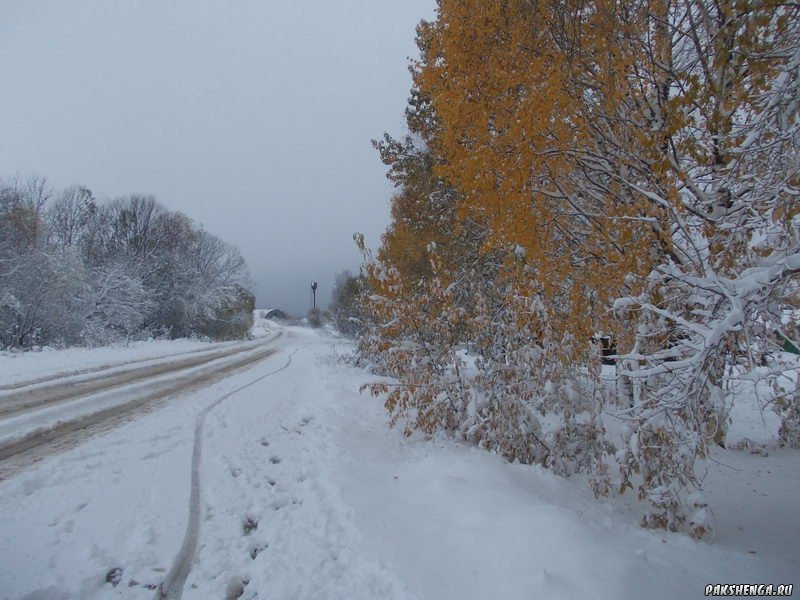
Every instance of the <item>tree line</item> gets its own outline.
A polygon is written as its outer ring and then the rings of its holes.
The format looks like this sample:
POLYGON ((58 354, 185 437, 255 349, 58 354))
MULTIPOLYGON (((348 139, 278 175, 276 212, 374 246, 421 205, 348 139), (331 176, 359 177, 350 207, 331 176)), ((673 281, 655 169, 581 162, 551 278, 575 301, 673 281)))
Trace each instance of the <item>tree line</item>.
POLYGON ((93 345, 141 337, 201 335, 218 338, 241 337, 249 331, 253 301, 246 264, 238 250, 197 225, 183 213, 168 210, 151 196, 131 195, 99 203, 87 187, 74 186, 61 190, 52 189, 43 177, 0 181, 0 348, 28 348, 39 345, 93 345))
POLYGON ((598 496, 632 489, 652 506, 642 525, 705 534, 712 527, 702 489, 702 464, 715 444, 724 446, 732 401, 743 394, 760 396, 781 417, 781 443, 800 447, 800 409, 797 362, 785 362, 779 350, 789 340, 796 346, 800 253, 800 6, 768 0, 497 0, 439 0, 436 20, 418 25, 419 58, 410 65, 414 83, 406 111, 408 134, 399 140, 386 135, 375 143, 397 191, 392 200, 391 222, 375 255, 356 238, 366 256, 359 300, 360 357, 398 382, 371 385, 373 393, 384 394, 392 422, 430 434, 444 431, 521 462, 541 464, 567 476, 582 471, 598 496), (613 381, 603 374, 603 354, 616 356, 613 381))

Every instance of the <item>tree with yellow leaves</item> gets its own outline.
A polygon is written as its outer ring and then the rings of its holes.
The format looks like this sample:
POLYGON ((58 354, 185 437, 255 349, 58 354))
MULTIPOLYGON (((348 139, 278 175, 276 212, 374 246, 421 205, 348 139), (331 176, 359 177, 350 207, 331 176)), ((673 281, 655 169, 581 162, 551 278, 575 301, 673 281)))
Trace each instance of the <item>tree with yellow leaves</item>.
POLYGON ((425 431, 448 430, 521 460, 541 462, 567 474, 577 469, 593 472, 595 492, 608 493, 611 467, 617 463, 619 490, 632 487, 654 507, 643 524, 706 534, 710 526, 702 497, 688 493, 702 484, 695 468, 713 443, 724 444, 731 397, 746 382, 768 382, 783 420, 782 439, 795 446, 800 436, 797 388, 779 384, 789 368, 773 357, 773 349, 795 334, 784 326, 786 308, 797 302, 800 265, 800 6, 766 0, 637 0, 633 2, 558 0, 439 0, 437 20, 421 27, 421 58, 413 67, 416 100, 425 99, 427 178, 448 191, 447 227, 439 230, 426 193, 404 181, 380 259, 394 269, 387 280, 396 295, 376 293, 376 303, 395 308, 384 314, 383 357, 401 356, 411 339, 426 339, 428 363, 415 358, 394 363, 399 385, 388 407, 425 431), (610 397, 600 381, 596 334, 612 335, 620 352, 621 397, 610 397), (603 419, 624 422, 624 437, 610 440, 603 419), (435 417, 422 424, 417 418, 435 408, 435 417))

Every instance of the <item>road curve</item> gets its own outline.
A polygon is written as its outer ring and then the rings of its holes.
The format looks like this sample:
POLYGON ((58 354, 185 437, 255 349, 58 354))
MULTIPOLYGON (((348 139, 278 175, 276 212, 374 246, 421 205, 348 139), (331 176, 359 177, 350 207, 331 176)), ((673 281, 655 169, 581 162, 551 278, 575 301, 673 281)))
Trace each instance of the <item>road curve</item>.
MULTIPOLYGON (((265 343, 254 344, 249 342, 210 350, 196 351, 110 366, 69 374, 56 379, 49 377, 22 385, 16 385, 13 391, 0 392, 0 419, 20 414, 32 410, 85 396, 110 390, 114 388, 142 381, 165 374, 195 367, 226 357, 246 352, 265 343)), ((276 339, 279 335, 269 338, 266 342, 276 339)))
POLYGON ((113 428, 129 420, 138 412, 151 409, 167 401, 172 397, 199 389, 245 369, 277 352, 276 348, 268 345, 271 340, 256 346, 249 344, 243 348, 229 349, 215 354, 213 358, 193 357, 163 365, 155 365, 109 375, 101 375, 72 390, 59 390, 57 384, 45 386, 48 391, 38 398, 34 406, 17 404, 17 410, 12 413, 6 412, 4 421, 22 412, 45 410, 53 403, 62 404, 87 399, 111 390, 135 383, 135 392, 125 401, 104 407, 98 402, 98 409, 35 430, 6 442, 0 442, 0 481, 8 478, 29 466, 50 455, 76 446, 89 437, 113 428))
POLYGON ((104 371, 108 371, 160 360, 166 360, 183 356, 212 352, 216 350, 233 346, 241 346, 242 342, 220 342, 191 350, 174 352, 139 358, 121 362, 101 364, 81 369, 69 368, 31 379, 17 380, 10 383, 0 383, 0 395, 5 392, 38 385, 60 380, 62 381, 70 378, 88 375, 104 371))

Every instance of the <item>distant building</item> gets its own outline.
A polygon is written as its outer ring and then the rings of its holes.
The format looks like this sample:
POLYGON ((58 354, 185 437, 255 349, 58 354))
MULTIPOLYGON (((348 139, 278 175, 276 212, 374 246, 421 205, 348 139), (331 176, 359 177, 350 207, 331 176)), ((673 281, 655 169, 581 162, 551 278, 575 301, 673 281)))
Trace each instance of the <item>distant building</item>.
POLYGON ((282 310, 275 308, 271 309, 264 309, 259 311, 260 314, 259 317, 265 319, 279 320, 283 320, 287 319, 287 316, 282 310))

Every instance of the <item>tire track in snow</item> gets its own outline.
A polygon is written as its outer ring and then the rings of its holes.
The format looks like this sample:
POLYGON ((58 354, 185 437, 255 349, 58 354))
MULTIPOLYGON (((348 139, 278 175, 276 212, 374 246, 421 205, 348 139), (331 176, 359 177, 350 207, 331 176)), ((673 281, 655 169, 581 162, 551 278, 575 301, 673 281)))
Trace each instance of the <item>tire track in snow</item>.
POLYGON ((263 350, 247 354, 242 358, 224 363, 201 374, 191 372, 151 387, 148 392, 122 404, 115 405, 39 430, 35 430, 20 438, 0 445, 0 481, 8 478, 23 469, 51 454, 72 448, 91 436, 114 427, 130 419, 132 414, 160 405, 173 396, 185 394, 189 392, 209 385, 276 353, 277 349, 269 347, 263 350))
POLYGON ((33 379, 21 380, 8 384, 0 384, 0 392, 10 391, 32 386, 40 385, 58 380, 97 373, 103 371, 126 367, 157 360, 181 357, 205 352, 209 353, 219 349, 234 346, 237 342, 222 342, 211 347, 156 355, 133 360, 114 363, 107 363, 87 368, 58 371, 49 375, 33 379))
POLYGON ((208 414, 225 400, 265 379, 286 369, 291 365, 292 358, 299 348, 291 352, 287 358, 287 362, 281 367, 263 375, 220 397, 204 409, 197 417, 195 425, 191 470, 191 481, 189 511, 189 517, 183 542, 170 570, 156 593, 155 600, 176 600, 181 598, 185 582, 189 575, 196 552, 200 525, 200 470, 202 458, 202 440, 204 423, 208 414))
MULTIPOLYGON (((48 385, 38 386, 46 380, 37 382, 32 389, 21 389, 10 393, 0 392, 0 418, 5 418, 43 407, 73 400, 77 398, 110 390, 172 372, 177 372, 206 364, 222 358, 234 356, 249 351, 263 343, 259 341, 257 344, 247 343, 210 350, 204 349, 201 356, 188 356, 199 353, 195 351, 174 356, 183 358, 160 363, 154 358, 103 369, 93 377, 71 381, 72 377, 56 378, 48 385), (134 366, 140 363, 151 361, 155 363, 144 366, 134 366), (117 367, 133 367, 119 371, 117 367)), ((268 343, 277 339, 279 335, 265 341, 268 343)), ((96 372, 91 370, 79 375, 90 374, 96 372)))

